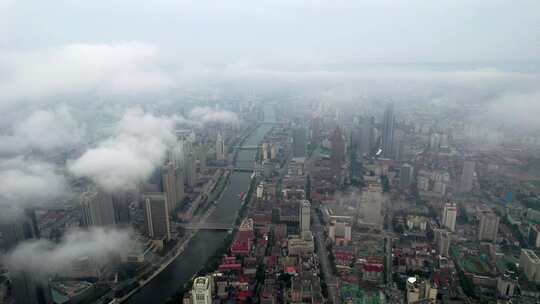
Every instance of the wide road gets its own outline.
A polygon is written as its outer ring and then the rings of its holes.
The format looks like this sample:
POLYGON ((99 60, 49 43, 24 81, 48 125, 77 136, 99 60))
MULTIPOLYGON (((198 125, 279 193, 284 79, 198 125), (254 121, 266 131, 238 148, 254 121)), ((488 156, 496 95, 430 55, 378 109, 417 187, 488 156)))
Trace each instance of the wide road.
POLYGON ((318 254, 321 266, 321 271, 323 271, 326 283, 328 287, 329 301, 331 301, 335 304, 340 304, 341 302, 340 294, 338 288, 337 279, 334 275, 328 257, 329 252, 324 244, 325 237, 324 234, 324 228, 321 224, 318 215, 314 212, 312 212, 312 231, 315 237, 317 248, 318 246, 318 254))

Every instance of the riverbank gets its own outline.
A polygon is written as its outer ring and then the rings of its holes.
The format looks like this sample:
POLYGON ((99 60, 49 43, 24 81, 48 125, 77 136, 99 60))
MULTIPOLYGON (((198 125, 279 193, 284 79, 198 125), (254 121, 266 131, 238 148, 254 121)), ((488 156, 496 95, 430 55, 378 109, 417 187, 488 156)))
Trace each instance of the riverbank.
MULTIPOLYGON (((179 289, 195 275, 203 269, 203 265, 209 265, 209 261, 224 247, 228 248, 227 239, 232 235, 225 232, 207 231, 199 231, 191 235, 189 241, 175 259, 169 262, 166 267, 160 268, 160 272, 154 275, 152 280, 146 281, 144 286, 140 286, 136 292, 130 292, 129 302, 134 304, 163 303, 179 294, 179 289)), ((250 172, 232 172, 228 178, 231 182, 225 183, 225 189, 220 193, 218 203, 212 206, 207 214, 209 222, 228 223, 234 223, 241 212, 242 207, 248 205, 242 203, 238 198, 242 192, 249 192, 252 181, 250 172)), ((246 145, 253 145, 261 142, 265 135, 271 127, 266 125, 260 125, 253 130, 248 131, 246 137, 242 142, 246 145)), ((258 151, 254 150, 247 151, 238 149, 237 162, 253 164, 258 151)))

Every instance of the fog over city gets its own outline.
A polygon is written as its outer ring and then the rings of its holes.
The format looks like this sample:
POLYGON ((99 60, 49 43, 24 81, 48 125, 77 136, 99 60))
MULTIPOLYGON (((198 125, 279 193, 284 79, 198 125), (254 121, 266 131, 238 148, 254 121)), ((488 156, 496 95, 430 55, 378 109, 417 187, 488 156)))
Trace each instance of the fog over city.
POLYGON ((69 299, 70 285, 84 300, 68 303, 173 303, 200 304, 195 299, 194 277, 210 277, 219 270, 229 276, 226 297, 216 283, 213 297, 244 302, 242 294, 264 303, 303 302, 286 298, 295 285, 293 277, 304 278, 305 265, 321 278, 313 285, 321 289, 321 303, 345 303, 343 286, 370 286, 365 294, 380 293, 387 303, 409 303, 408 279, 435 281, 435 303, 443 303, 446 296, 473 303, 498 300, 523 302, 527 290, 540 297, 540 276, 531 275, 522 258, 540 249, 540 240, 531 242, 540 215, 540 1, 466 0, 367 0, 181 1, 99 0, 0 0, 0 299, 0 303, 62 303, 60 293, 69 299), (402 263, 400 243, 412 239, 429 247, 423 261, 431 270, 402 263), (476 272, 459 263, 463 252, 483 257, 476 272), (299 259, 289 269, 270 272, 271 264, 289 255, 299 259), (227 264, 241 265, 247 288, 233 287, 241 272, 230 274, 227 264), (520 293, 498 291, 499 282, 511 277, 520 293), (494 236, 488 233, 485 214, 497 216, 494 236), (441 238, 451 240, 456 252, 441 249, 441 238), (447 211, 457 207, 452 225, 447 223, 447 211), (30 287, 38 291, 21 302, 30 287), (285 273, 288 279, 272 285, 269 278, 283 279, 285 273), (294 244, 311 248, 298 254, 294 244), (251 226, 249 241, 240 233, 251 226), (452 267, 443 268, 435 253, 452 267), (475 243, 489 242, 490 251, 475 243), (335 262, 353 252, 351 260, 335 262), (469 291, 469 279, 479 286, 469 291), (376 238, 382 245, 371 250, 376 238), (284 228, 285 237, 275 245, 284 228), (487 284, 480 277, 491 277, 487 284))

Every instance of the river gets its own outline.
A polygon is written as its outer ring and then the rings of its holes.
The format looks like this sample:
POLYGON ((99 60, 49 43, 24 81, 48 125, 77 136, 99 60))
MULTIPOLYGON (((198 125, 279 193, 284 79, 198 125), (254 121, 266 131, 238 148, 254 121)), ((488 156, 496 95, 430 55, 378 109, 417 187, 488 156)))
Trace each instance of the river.
MULTIPOLYGON (((182 254, 177 258, 164 270, 130 299, 127 302, 137 304, 162 303, 175 294, 208 260, 223 243, 226 232, 203 231, 199 231, 191 240, 182 254)), ((208 218, 208 222, 232 223, 236 220, 237 213, 241 205, 239 194, 243 192, 247 192, 251 181, 251 172, 232 172, 229 184, 225 190, 213 212, 208 218)), ((259 145, 265 135, 273 126, 266 124, 262 124, 247 138, 243 144, 245 146, 254 146, 259 145)), ((248 166, 252 167, 256 156, 257 150, 240 150, 237 157, 236 165, 244 168, 248 166)), ((265 110, 265 114, 273 112, 265 110)))

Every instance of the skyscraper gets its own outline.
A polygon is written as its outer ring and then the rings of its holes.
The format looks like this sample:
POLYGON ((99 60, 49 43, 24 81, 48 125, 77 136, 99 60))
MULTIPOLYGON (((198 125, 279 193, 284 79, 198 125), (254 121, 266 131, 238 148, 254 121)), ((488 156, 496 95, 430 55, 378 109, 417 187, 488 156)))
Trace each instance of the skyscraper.
POLYGON ((306 155, 306 130, 302 127, 300 126, 293 129, 293 156, 296 157, 305 157, 306 155))
POLYGON ((182 167, 176 167, 175 170, 175 174, 176 178, 175 179, 176 184, 175 191, 176 189, 177 206, 182 203, 185 197, 184 173, 182 167))
POLYGON ((389 158, 393 158, 394 144, 394 127, 395 119, 394 115, 393 104, 390 104, 387 108, 384 113, 383 127, 382 132, 382 148, 383 152, 382 153, 384 157, 389 158))
POLYGON ((449 230, 453 232, 455 231, 455 227, 457 215, 457 207, 455 203, 446 203, 443 209, 442 218, 442 225, 448 229, 449 230))
POLYGON ((450 236, 449 232, 443 229, 435 229, 434 233, 435 239, 436 245, 437 243, 437 251, 439 255, 447 257, 449 252, 450 242, 450 236))
POLYGON ((311 142, 316 145, 320 145, 322 140, 322 132, 321 119, 319 115, 318 114, 313 117, 311 125, 311 142))
POLYGON ((371 118, 366 118, 361 122, 360 127, 360 138, 358 142, 359 143, 358 150, 361 156, 363 156, 369 154, 371 150, 372 146, 372 142, 373 124, 373 119, 371 118))
POLYGON ((202 175, 203 174, 206 172, 207 162, 207 146, 203 144, 201 144, 198 148, 197 153, 198 151, 198 157, 197 155, 199 165, 199 169, 202 175))
POLYGON ((276 143, 272 143, 271 145, 270 152, 270 158, 273 160, 277 159, 278 152, 278 148, 276 143))
POLYGON ((183 160, 184 154, 184 144, 182 140, 177 140, 177 141, 170 151, 169 154, 169 161, 173 162, 174 166, 181 167, 184 165, 184 158, 183 160))
POLYGON ((497 237, 499 222, 500 220, 498 216, 492 212, 483 212, 480 217, 480 223, 478 237, 480 241, 495 241, 497 237))
POLYGON ((145 217, 146 231, 149 237, 155 240, 170 240, 171 238, 169 215, 167 200, 164 193, 145 193, 143 196, 143 201, 145 217))
POLYGON ((261 149, 262 159, 263 161, 268 160, 270 158, 269 155, 269 144, 267 143, 262 143, 262 151, 261 149))
POLYGON ((300 232, 302 233, 310 231, 310 211, 311 205, 309 201, 307 200, 303 200, 300 204, 300 232))
MULTIPOLYGON (((46 304, 51 302, 51 295, 49 287, 45 280, 37 275, 26 270, 9 269, 9 275, 12 285, 12 296, 16 304, 46 304)), ((3 236, 9 249, 21 242, 40 238, 34 210, 25 210, 24 214, 18 219, 10 223, 4 223, 0 228, 3 236)))
POLYGON ((193 154, 189 154, 187 158, 187 160, 185 164, 185 169, 186 185, 191 188, 194 188, 198 181, 198 174, 197 174, 195 157, 193 154))
POLYGON ((130 223, 130 212, 129 208, 130 200, 130 194, 127 192, 119 192, 113 194, 112 197, 115 219, 116 224, 121 224, 125 225, 130 223))
POLYGON ((414 170, 412 166, 408 164, 403 164, 400 170, 399 186, 402 190, 406 189, 411 185, 413 178, 414 170))
POLYGON ((475 168, 475 162, 473 161, 465 160, 463 166, 462 175, 460 181, 460 192, 465 193, 469 192, 472 190, 473 186, 473 180, 475 168))
POLYGON ((216 143, 216 159, 219 161, 225 161, 226 158, 225 153, 225 147, 224 140, 220 132, 217 136, 216 143))
POLYGON ((332 134, 331 139, 331 157, 330 155, 332 169, 335 175, 339 175, 342 168, 345 151, 345 146, 343 138, 341 131, 339 127, 337 127, 332 134))
POLYGON ((177 168, 176 169, 171 161, 163 167, 161 171, 162 175, 163 190, 167 198, 168 207, 168 211, 171 212, 177 207, 178 200, 177 195, 177 184, 176 180, 177 176, 176 172, 177 168))
POLYGON ((90 189, 81 195, 81 200, 82 222, 83 226, 111 226, 116 224, 114 204, 112 195, 110 194, 94 188, 95 189, 90 189))

